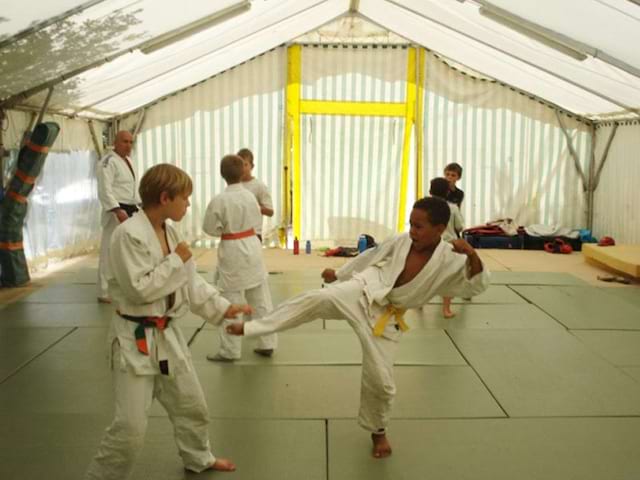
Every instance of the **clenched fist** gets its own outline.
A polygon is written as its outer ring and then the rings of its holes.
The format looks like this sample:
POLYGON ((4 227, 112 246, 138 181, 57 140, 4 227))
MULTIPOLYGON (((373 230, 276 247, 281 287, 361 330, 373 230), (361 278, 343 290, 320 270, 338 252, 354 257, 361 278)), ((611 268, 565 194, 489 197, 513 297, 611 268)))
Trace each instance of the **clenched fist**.
POLYGON ((337 280, 337 278, 336 273, 334 269, 325 269, 321 274, 322 277, 325 283, 331 283, 337 280))
POLYGON ((183 262, 184 263, 185 263, 192 257, 192 253, 189 247, 186 242, 180 242, 176 247, 175 249, 175 253, 179 255, 183 262))

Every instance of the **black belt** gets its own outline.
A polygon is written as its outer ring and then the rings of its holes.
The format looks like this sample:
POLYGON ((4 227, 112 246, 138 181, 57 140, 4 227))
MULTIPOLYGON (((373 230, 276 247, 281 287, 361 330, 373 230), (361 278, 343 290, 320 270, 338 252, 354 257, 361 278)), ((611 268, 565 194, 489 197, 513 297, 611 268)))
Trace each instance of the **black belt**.
POLYGON ((126 212, 128 217, 132 217, 134 213, 138 212, 139 209, 138 209, 137 205, 119 203, 119 208, 125 211, 126 212))

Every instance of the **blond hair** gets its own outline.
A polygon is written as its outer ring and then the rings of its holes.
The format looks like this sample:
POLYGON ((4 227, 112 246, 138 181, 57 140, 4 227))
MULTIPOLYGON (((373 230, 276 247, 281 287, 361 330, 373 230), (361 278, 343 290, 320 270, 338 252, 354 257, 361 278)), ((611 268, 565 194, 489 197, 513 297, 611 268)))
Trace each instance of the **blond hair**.
POLYGON ((181 169, 171 164, 158 164, 147 170, 140 181, 139 191, 143 207, 159 204, 161 193, 166 191, 172 200, 178 195, 191 195, 193 187, 191 179, 188 174, 181 169))

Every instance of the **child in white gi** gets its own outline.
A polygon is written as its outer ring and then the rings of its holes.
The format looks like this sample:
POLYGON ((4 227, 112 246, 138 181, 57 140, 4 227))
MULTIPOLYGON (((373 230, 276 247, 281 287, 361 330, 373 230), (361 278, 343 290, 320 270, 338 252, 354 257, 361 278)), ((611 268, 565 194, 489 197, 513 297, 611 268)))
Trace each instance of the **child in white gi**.
MULTIPOLYGON (((442 233, 442 240, 448 242, 460 238, 460 233, 464 228, 464 223, 462 215, 458 206, 454 202, 447 201, 451 214, 446 230, 442 233)), ((430 195, 446 200, 448 194, 451 190, 449 181, 445 178, 433 178, 430 183, 430 195)), ((451 309, 451 297, 443 297, 443 315, 446 319, 452 318, 456 315, 451 309)))
POLYGON ((420 308, 436 295, 477 295, 488 287, 488 274, 475 250, 465 240, 454 240, 451 244, 440 240, 449 220, 450 212, 447 202, 438 198, 428 197, 415 202, 410 218, 410 232, 395 236, 368 250, 337 270, 327 269, 322 272, 323 279, 329 283, 339 280, 337 284, 302 294, 278 306, 268 317, 248 323, 234 322, 226 328, 228 332, 237 335, 259 335, 291 328, 318 318, 345 319, 359 338, 363 350, 360 409, 358 419, 361 426, 372 433, 373 457, 380 458, 391 455, 391 447, 385 434, 395 393, 393 370, 394 356, 402 332, 408 328, 404 322, 403 315, 407 308, 420 308))
MULTIPOLYGON (((259 204, 261 214, 268 217, 272 217, 274 213, 272 198, 266 185, 258 179, 252 176, 252 171, 254 167, 254 159, 251 150, 244 148, 238 151, 237 155, 243 159, 243 165, 242 186, 253 193, 259 204)), ((256 231, 258 237, 262 243, 262 218, 256 231)))
POLYGON ((216 457, 211 453, 208 432, 208 408, 185 339, 177 325, 178 319, 190 310, 214 324, 220 324, 223 318, 234 318, 238 313, 251 311, 247 305, 232 305, 197 274, 191 252, 176 230, 165 220, 180 221, 186 213, 192 188, 191 178, 176 166, 161 164, 150 168, 142 178, 139 189, 142 200, 142 211, 115 229, 110 248, 110 291, 116 307, 110 327, 109 346, 115 391, 115 417, 86 473, 86 479, 103 479, 124 480, 130 476, 136 458, 142 448, 152 400, 156 397, 166 410, 173 425, 175 438, 185 469, 196 472, 207 470, 234 471, 235 467, 231 460, 216 457))
MULTIPOLYGON (((243 159, 236 155, 227 155, 222 159, 220 167, 221 174, 228 185, 224 192, 214 197, 208 205, 203 223, 203 231, 210 235, 222 237, 217 251, 218 257, 216 284, 225 299, 233 303, 246 301, 253 309, 255 318, 265 317, 272 308, 271 298, 267 282, 267 271, 263 260, 261 245, 256 233, 262 221, 260 208, 253 194, 240 184, 243 173, 243 159)), ((214 354, 207 355, 208 360, 230 362, 241 358, 241 338, 227 334, 225 328, 219 330, 220 350, 214 354)), ((257 347, 253 352, 270 358, 277 346, 277 334, 271 334, 259 337, 257 347)))

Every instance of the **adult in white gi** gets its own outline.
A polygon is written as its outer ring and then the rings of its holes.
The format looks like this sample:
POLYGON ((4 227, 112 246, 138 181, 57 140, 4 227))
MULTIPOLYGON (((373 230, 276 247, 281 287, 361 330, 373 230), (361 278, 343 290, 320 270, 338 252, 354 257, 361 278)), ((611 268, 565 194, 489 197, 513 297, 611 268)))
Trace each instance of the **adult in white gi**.
POLYGON ((105 303, 110 303, 108 292, 109 247, 111 236, 116 226, 128 219, 137 209, 140 199, 136 186, 135 174, 129 156, 131 152, 133 141, 132 135, 126 131, 120 131, 116 136, 113 150, 105 155, 99 162, 97 170, 98 197, 102 208, 101 224, 102 228, 102 233, 98 271, 98 301, 105 303))
POLYGON ((431 197, 417 201, 411 212, 411 232, 395 236, 360 255, 335 272, 329 269, 322 272, 326 282, 340 281, 326 288, 310 291, 281 304, 268 317, 246 324, 236 323, 226 328, 231 334, 260 335, 292 328, 318 318, 346 320, 359 338, 363 352, 360 409, 358 419, 361 426, 372 433, 375 457, 384 457, 392 453, 385 433, 396 388, 393 373, 394 355, 403 330, 407 328, 402 317, 406 309, 423 307, 435 295, 470 296, 479 294, 489 286, 488 273, 473 248, 462 239, 450 243, 443 242, 440 237, 449 219, 449 208, 444 200, 431 197))
MULTIPOLYGON (((259 205, 261 214, 265 216, 272 217, 274 213, 272 198, 265 183, 252 176, 252 172, 254 167, 254 161, 252 152, 248 148, 244 148, 238 151, 237 155, 243 159, 243 165, 242 186, 251 192, 255 197, 259 205)), ((262 243, 262 226, 263 222, 261 217, 256 233, 262 243)))
MULTIPOLYGON (((198 275, 188 247, 174 228, 163 222, 168 218, 178 222, 186 212, 191 186, 190 182, 188 192, 168 201, 163 191, 163 204, 149 207, 115 229, 111 243, 110 260, 111 266, 110 289, 116 306, 108 335, 108 345, 115 389, 115 417, 86 473, 86 479, 103 479, 124 480, 130 475, 136 458, 142 448, 152 401, 156 397, 166 410, 173 425, 176 443, 185 468, 197 472, 209 469, 232 471, 236 467, 228 460, 214 457, 211 452, 208 435, 208 410, 186 341, 178 325, 179 319, 190 310, 213 324, 220 325, 224 316, 231 318, 240 312, 250 312, 249 306, 231 305, 218 291, 198 275), (162 217, 163 210, 171 215, 162 217)), ((175 167, 166 165, 156 165, 146 173, 141 182, 141 192, 147 176, 157 168, 175 167)))
MULTIPOLYGON (((242 174, 242 159, 235 155, 227 155, 221 162, 221 173, 228 185, 224 191, 212 199, 207 208, 203 223, 203 231, 210 235, 221 238, 217 251, 218 260, 216 276, 216 285, 224 297, 232 303, 248 303, 254 312, 247 320, 263 318, 273 309, 267 279, 268 273, 263 259, 261 245, 256 233, 262 221, 259 205, 252 193, 243 187, 240 182, 242 174)), ((231 361, 241 358, 241 338, 227 334, 224 327, 219 330, 220 350, 214 354, 207 355, 208 359, 214 361, 231 361)), ((271 356, 277 347, 277 334, 272 334, 259 337, 255 352, 264 356, 271 356)))

